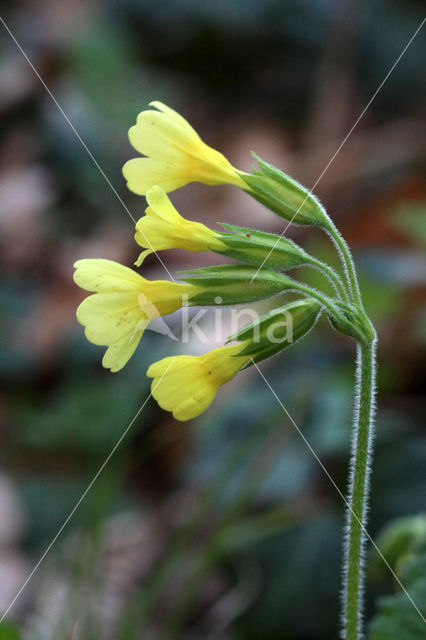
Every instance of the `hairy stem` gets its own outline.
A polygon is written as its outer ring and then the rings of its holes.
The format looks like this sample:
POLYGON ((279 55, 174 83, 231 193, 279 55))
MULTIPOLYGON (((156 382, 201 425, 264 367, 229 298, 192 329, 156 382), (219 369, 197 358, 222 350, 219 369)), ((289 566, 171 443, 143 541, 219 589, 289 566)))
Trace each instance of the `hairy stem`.
POLYGON ((348 295, 340 277, 332 267, 312 257, 310 264, 321 272, 325 275, 332 285, 334 289, 342 301, 350 302, 349 301, 348 295))
POLYGON ((354 262, 349 248, 344 239, 332 221, 330 219, 329 225, 325 230, 330 236, 336 247, 343 265, 345 273, 354 302, 363 310, 363 307, 354 262))
POLYGON ((344 559, 343 618, 345 640, 359 640, 361 636, 361 621, 363 590, 363 575, 365 536, 365 527, 368 504, 368 492, 372 450, 375 386, 375 365, 376 337, 371 341, 358 345, 357 364, 357 391, 355 411, 353 445, 350 466, 350 477, 347 519, 347 533, 345 537, 344 559))
POLYGON ((333 304, 333 300, 327 296, 316 289, 307 285, 295 281, 294 290, 299 291, 304 294, 308 296, 316 299, 323 304, 324 307, 334 316, 341 319, 341 314, 339 309, 333 304))

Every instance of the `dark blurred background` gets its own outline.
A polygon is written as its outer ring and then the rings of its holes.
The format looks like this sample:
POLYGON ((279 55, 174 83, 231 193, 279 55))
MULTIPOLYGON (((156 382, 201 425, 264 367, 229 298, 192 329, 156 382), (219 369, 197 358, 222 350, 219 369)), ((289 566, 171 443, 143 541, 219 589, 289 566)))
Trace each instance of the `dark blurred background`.
MULTIPOLYGON (((149 401, 9 613, 0 638, 111 640, 161 639, 298 640, 337 638, 343 502, 257 372, 250 369, 221 391, 214 405, 201 418, 182 425, 149 401)), ((123 162, 137 155, 128 144, 127 130, 151 100, 160 99, 185 115, 207 143, 221 150, 238 168, 250 170, 252 149, 311 188, 422 20, 421 3, 413 0, 332 1, 274 0, 123 0, 31 0, 4 5, 2 17, 135 219, 144 214, 145 200, 127 192, 121 173, 123 162)), ((131 265, 138 255, 130 217, 4 27, 0 23, 0 220, 2 337, 0 415, 1 452, 0 497, 0 611, 4 611, 149 393, 146 366, 167 354, 206 350, 208 345, 192 344, 183 347, 149 330, 131 362, 117 375, 101 369, 102 348, 88 344, 74 314, 83 294, 72 282, 73 261, 82 257, 106 257, 131 265)), ((355 253, 367 308, 379 333, 378 418, 369 531, 374 539, 393 521, 425 511, 424 494, 426 442, 422 431, 425 264, 422 255, 426 239, 424 168, 424 32, 419 33, 315 189, 355 253)), ((342 491, 346 486, 356 347, 322 320, 307 339, 261 369, 342 491)), ((170 196, 182 215, 208 223, 231 222, 282 232, 283 221, 234 188, 190 185, 170 196)), ((401 595, 383 562, 368 572, 366 618, 372 621, 385 594, 401 595)), ((287 233, 312 253, 337 264, 331 243, 317 230, 292 226, 287 233)), ((212 256, 171 252, 161 254, 170 270, 209 263, 212 256)), ((167 277, 155 255, 142 268, 149 278, 167 277)), ((318 275, 295 274, 321 286, 318 275)))

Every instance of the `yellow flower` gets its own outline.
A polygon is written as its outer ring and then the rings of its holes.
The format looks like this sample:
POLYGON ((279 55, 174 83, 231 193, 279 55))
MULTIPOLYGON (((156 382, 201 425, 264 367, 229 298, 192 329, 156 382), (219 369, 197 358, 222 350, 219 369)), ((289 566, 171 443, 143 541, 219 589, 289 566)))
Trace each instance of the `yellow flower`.
POLYGON ((130 269, 116 262, 105 259, 82 259, 75 263, 74 281, 82 288, 95 293, 84 300, 77 309, 77 320, 84 326, 87 339, 94 344, 109 346, 102 360, 103 366, 115 372, 123 368, 133 354, 149 322, 154 318, 172 313, 184 304, 185 298, 197 291, 199 287, 166 281, 149 281, 130 269))
POLYGON ((154 379, 151 386, 153 396, 162 408, 172 412, 174 417, 181 422, 194 418, 204 412, 213 401, 219 387, 232 379, 237 373, 250 359, 251 355, 238 356, 245 346, 245 342, 235 345, 216 348, 201 356, 171 356, 154 363, 148 369, 147 376, 154 379))
POLYGON ((157 185, 162 187, 168 193, 195 180, 209 185, 232 184, 247 190, 247 186, 237 171, 221 153, 205 144, 186 120, 176 112, 160 102, 154 101, 149 104, 158 110, 146 110, 139 114, 136 125, 129 129, 129 138, 132 146, 140 153, 148 157, 131 159, 123 166, 123 173, 129 189, 139 195, 145 195, 150 187, 157 185))
POLYGON ((184 249, 195 252, 214 250, 220 251, 226 248, 219 235, 203 224, 183 218, 174 207, 163 189, 156 186, 148 190, 146 198, 149 205, 146 211, 146 215, 137 222, 135 240, 142 247, 148 247, 140 255, 135 264, 139 266, 147 255, 158 250, 174 248, 184 249))

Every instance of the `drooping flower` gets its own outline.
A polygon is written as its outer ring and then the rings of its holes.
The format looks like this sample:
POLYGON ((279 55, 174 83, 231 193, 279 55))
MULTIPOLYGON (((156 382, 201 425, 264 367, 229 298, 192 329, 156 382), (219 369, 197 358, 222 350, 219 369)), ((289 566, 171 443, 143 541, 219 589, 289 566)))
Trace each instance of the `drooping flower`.
POLYGON ((172 412, 176 420, 185 421, 196 417, 205 411, 213 401, 220 386, 230 381, 252 357, 250 355, 238 356, 244 347, 243 342, 235 345, 216 348, 200 356, 171 356, 154 363, 148 368, 147 376, 154 379, 151 386, 153 396, 162 408, 172 412))
POLYGON ((169 314, 181 308, 190 295, 199 290, 196 286, 160 280, 154 281, 147 280, 132 270, 116 262, 105 259, 82 259, 75 263, 74 281, 82 288, 94 293, 83 300, 76 312, 78 321, 84 326, 87 339, 94 344, 108 346, 102 361, 103 366, 116 372, 123 368, 133 354, 149 322, 155 318, 169 314))
POLYGON ((170 192, 193 181, 197 181, 209 185, 232 184, 248 190, 248 185, 243 181, 238 172, 221 153, 204 143, 196 132, 186 120, 175 111, 158 101, 154 101, 149 104, 156 108, 143 111, 138 115, 136 124, 129 131, 129 138, 132 145, 137 151, 147 157, 130 159, 123 167, 123 174, 131 191, 139 195, 145 195, 152 186, 157 185, 170 192))
POLYGON ((225 245, 220 239, 220 235, 201 223, 185 219, 179 214, 162 188, 156 186, 148 190, 146 198, 149 205, 146 210, 146 215, 137 222, 135 240, 140 246, 146 248, 140 255, 135 264, 139 266, 147 255, 155 251, 173 248, 179 248, 194 252, 213 250, 221 251, 225 249, 225 245))

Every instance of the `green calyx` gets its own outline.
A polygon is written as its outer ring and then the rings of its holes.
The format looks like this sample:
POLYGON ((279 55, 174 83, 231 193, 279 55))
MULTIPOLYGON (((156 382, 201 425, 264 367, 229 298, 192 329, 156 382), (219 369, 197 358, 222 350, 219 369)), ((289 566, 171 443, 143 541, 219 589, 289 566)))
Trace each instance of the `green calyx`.
POLYGON ((228 338, 227 343, 232 341, 249 342, 238 355, 251 355, 254 362, 259 362, 291 346, 309 332, 317 321, 322 309, 322 305, 316 299, 308 298, 303 300, 299 300, 270 311, 228 338))
POLYGON ((297 282, 285 275, 269 269, 238 265, 220 265, 181 272, 190 274, 190 277, 182 278, 185 282, 198 286, 200 291, 192 295, 189 301, 192 306, 226 305, 253 302, 271 297, 283 291, 296 289, 297 282))
POLYGON ((281 237, 275 234, 223 223, 222 225, 229 233, 220 234, 221 241, 226 245, 226 249, 220 253, 252 265, 269 267, 282 270, 307 264, 312 263, 314 259, 294 242, 285 237, 281 237))
POLYGON ((281 171, 252 152, 253 157, 258 161, 259 170, 253 169, 252 175, 240 172, 240 176, 248 186, 247 192, 260 202, 285 219, 299 225, 316 225, 328 227, 328 216, 318 199, 308 190, 295 180, 281 171))

